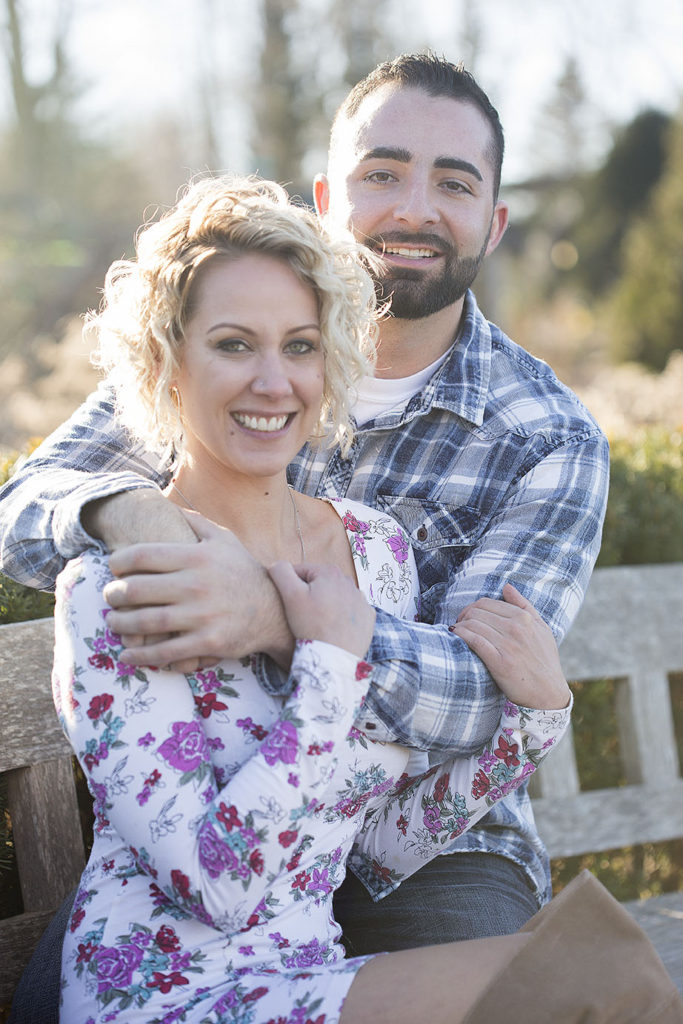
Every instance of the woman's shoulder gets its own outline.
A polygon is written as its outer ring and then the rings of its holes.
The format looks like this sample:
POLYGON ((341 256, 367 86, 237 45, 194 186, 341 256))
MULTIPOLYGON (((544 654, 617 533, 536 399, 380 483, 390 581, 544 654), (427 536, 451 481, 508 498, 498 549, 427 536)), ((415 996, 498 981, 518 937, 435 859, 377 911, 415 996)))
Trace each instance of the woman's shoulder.
POLYGON ((388 514, 351 499, 344 498, 329 502, 340 517, 347 533, 360 586, 368 596, 372 603, 401 617, 413 618, 416 612, 417 578, 413 554, 406 532, 400 524, 388 514))

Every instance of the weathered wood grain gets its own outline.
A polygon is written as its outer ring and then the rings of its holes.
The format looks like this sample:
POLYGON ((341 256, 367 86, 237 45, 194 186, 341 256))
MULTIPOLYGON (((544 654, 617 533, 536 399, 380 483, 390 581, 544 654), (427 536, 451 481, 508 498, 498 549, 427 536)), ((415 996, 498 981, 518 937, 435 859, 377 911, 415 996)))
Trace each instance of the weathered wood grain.
POLYGON ((0 626, 0 772, 54 759, 70 752, 70 747, 59 724, 52 701, 51 680, 53 637, 53 624, 51 619, 46 619, 0 626))
POLYGON ((58 903, 48 911, 24 914, 16 917, 0 921, 0 1005, 9 1005, 15 989, 35 947, 57 908, 58 903))
POLYGON ((678 989, 683 995, 683 892, 662 895, 645 900, 626 903, 625 906, 648 935, 651 940, 678 989))

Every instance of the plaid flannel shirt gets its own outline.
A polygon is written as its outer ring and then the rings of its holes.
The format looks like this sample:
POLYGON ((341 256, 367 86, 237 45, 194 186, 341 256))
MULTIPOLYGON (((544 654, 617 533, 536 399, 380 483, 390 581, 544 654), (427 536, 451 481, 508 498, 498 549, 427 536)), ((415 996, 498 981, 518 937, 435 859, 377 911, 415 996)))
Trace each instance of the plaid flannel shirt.
MULTIPOLYGON (((580 606, 599 547, 608 483, 608 445, 598 426, 573 393, 559 382, 549 367, 520 348, 483 317, 469 292, 456 345, 430 382, 401 409, 387 412, 359 429, 348 457, 342 458, 338 450, 307 446, 291 466, 291 483, 310 494, 355 499, 387 511, 402 524, 414 546, 422 593, 421 622, 405 622, 379 611, 369 658, 375 667, 362 719, 371 737, 429 750, 435 764, 446 752, 470 754, 490 737, 499 717, 502 696, 478 658, 448 628, 465 606, 483 595, 497 597, 509 580, 533 603, 561 641, 580 606)), ((80 525, 80 510, 88 500, 136 487, 164 484, 165 469, 111 421, 111 395, 104 389, 95 395, 26 462, 0 493, 0 563, 7 574, 33 586, 50 589, 65 560, 93 544, 80 525)), ((480 823, 443 852, 482 851, 509 857, 524 868, 540 903, 551 897, 548 857, 535 827, 525 786, 498 803, 480 823)), ((267 688, 278 689, 282 676, 263 658, 260 674, 267 688)), ((384 895, 380 877, 375 883, 364 879, 376 899, 384 895)))

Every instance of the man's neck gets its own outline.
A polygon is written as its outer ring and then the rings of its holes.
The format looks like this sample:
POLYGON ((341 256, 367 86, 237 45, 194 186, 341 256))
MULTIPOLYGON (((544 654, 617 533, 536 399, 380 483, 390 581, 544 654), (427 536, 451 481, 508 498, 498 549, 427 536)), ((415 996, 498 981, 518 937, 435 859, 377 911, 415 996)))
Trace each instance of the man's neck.
POLYGON ((396 319, 389 316, 381 323, 375 376, 382 378, 396 379, 409 376, 432 364, 450 348, 459 330, 464 303, 464 297, 458 302, 422 319, 396 319))

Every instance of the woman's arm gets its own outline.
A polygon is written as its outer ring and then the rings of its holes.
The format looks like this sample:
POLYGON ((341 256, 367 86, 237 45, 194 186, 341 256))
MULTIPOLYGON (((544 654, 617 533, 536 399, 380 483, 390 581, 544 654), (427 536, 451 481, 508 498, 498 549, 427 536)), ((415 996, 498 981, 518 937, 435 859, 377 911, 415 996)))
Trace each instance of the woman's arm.
POLYGON ((493 739, 470 757, 454 757, 419 776, 403 778, 396 792, 367 816, 350 861, 356 873, 367 881, 382 879, 384 896, 478 822, 495 803, 522 784, 561 737, 569 724, 572 696, 561 669, 558 650, 552 632, 528 601, 509 583, 503 589, 504 601, 482 599, 464 610, 453 628, 481 659, 507 698, 493 739))
POLYGON ((96 829, 113 828, 134 851, 138 865, 151 877, 161 900, 171 900, 195 916, 218 926, 238 916, 247 918, 265 896, 275 876, 284 871, 309 820, 324 801, 334 767, 337 745, 344 740, 368 685, 368 667, 349 652, 320 641, 299 644, 291 667, 296 686, 276 721, 250 757, 224 786, 218 784, 212 762, 211 741, 205 730, 199 704, 184 675, 132 668, 118 661, 121 648, 118 636, 107 629, 106 610, 99 597, 106 568, 99 557, 91 553, 72 563, 59 579, 56 629, 55 696, 62 723, 86 773, 95 799, 96 829))

